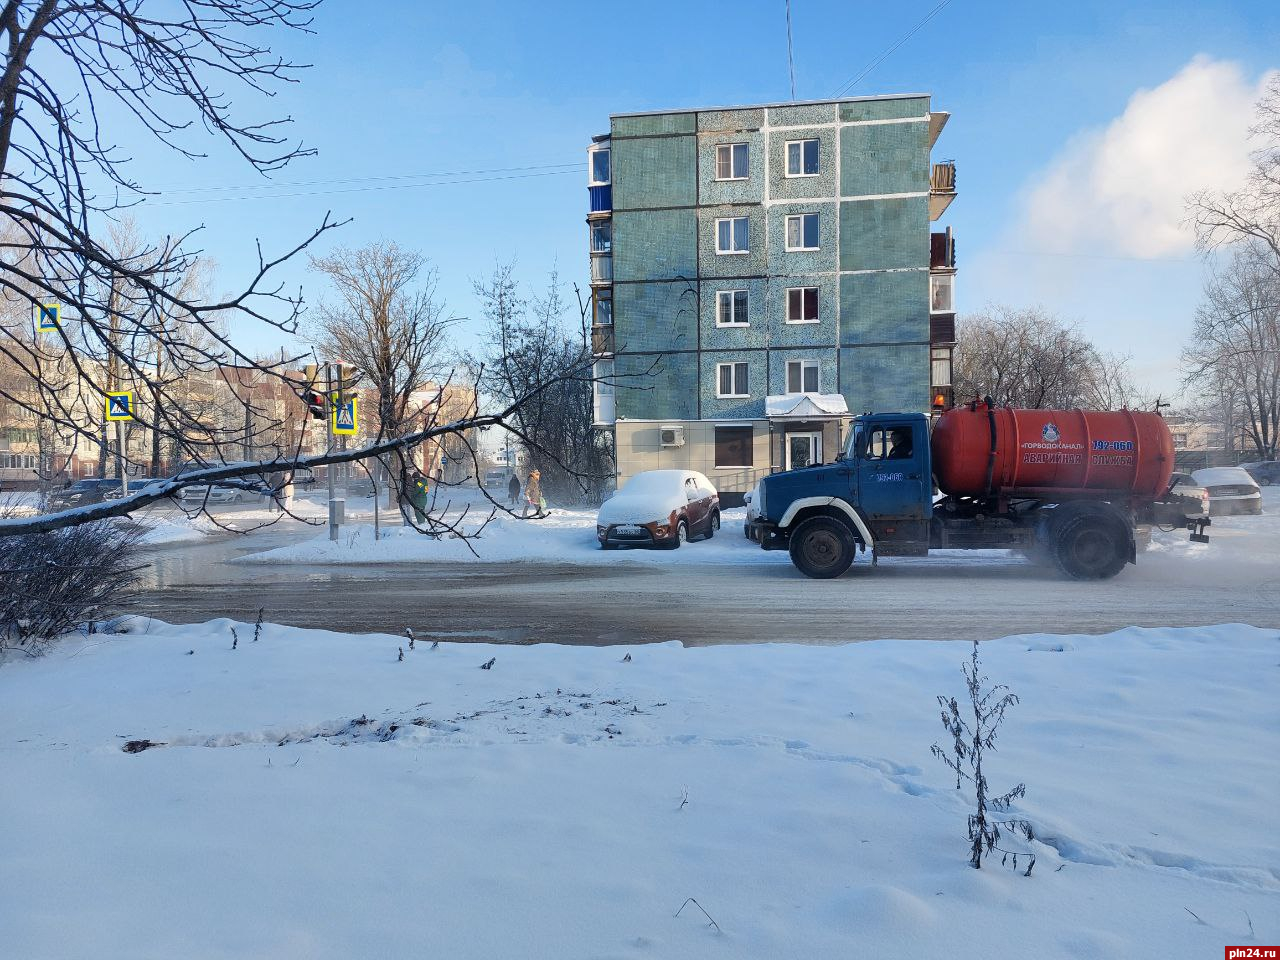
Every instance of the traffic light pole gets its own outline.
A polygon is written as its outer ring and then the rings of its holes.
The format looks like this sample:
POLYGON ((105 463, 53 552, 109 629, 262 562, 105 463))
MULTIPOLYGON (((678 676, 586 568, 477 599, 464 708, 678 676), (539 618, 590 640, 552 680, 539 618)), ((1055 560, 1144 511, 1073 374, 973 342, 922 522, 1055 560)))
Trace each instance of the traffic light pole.
MULTIPOLYGON (((338 509, 335 494, 334 464, 329 464, 326 469, 328 492, 328 506, 329 540, 338 541, 338 509)), ((326 396, 326 431, 328 439, 327 451, 332 453, 334 435, 333 430, 335 418, 333 404, 333 367, 331 363, 325 363, 327 385, 326 396)))

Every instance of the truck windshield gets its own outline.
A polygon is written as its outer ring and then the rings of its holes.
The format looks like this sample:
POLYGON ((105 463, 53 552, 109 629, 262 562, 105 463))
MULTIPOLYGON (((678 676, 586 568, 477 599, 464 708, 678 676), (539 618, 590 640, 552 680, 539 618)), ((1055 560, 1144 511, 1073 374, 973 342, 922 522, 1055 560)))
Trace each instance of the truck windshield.
POLYGON ((857 424, 851 433, 845 449, 843 453, 843 458, 850 461, 854 460, 861 443, 863 431, 862 424, 857 424))

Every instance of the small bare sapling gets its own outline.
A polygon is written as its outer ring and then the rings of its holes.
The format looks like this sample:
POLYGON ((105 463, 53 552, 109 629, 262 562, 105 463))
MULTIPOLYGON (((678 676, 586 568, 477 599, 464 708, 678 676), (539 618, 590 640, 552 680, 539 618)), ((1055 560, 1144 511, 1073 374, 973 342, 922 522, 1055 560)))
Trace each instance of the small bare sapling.
POLYGON ((264 612, 265 608, 260 607, 257 614, 254 626, 254 631, 253 642, 257 643, 260 638, 262 630, 264 612))
POLYGON ((414 633, 411 628, 406 627, 404 632, 408 642, 409 649, 412 651, 415 647, 416 638, 414 633))
POLYGON ((1025 865, 1024 875, 1029 877, 1035 863, 1035 855, 1029 851, 1013 852, 999 846, 1002 827, 1030 841, 1035 837, 1029 821, 1018 819, 995 819, 989 811, 1005 812, 1014 800, 1025 796, 1025 785, 1021 783, 1000 796, 992 796, 983 769, 984 750, 994 752, 998 729, 1008 708, 1020 700, 1003 685, 988 685, 988 680, 980 671, 978 642, 974 641, 971 659, 963 668, 969 700, 967 713, 971 712, 971 719, 965 718, 956 699, 939 696, 942 723, 952 739, 950 752, 934 743, 930 751, 955 773, 957 791, 967 780, 975 789, 975 812, 968 816, 968 838, 970 842, 970 864, 977 870, 995 851, 1002 854, 1001 862, 1018 870, 1020 855, 1025 865))
POLYGON ((398 662, 404 662, 404 651, 403 647, 398 647, 398 662))
POLYGON ((236 628, 233 626, 230 628, 233 639, 233 643, 231 649, 236 651, 238 644, 238 634, 236 628))

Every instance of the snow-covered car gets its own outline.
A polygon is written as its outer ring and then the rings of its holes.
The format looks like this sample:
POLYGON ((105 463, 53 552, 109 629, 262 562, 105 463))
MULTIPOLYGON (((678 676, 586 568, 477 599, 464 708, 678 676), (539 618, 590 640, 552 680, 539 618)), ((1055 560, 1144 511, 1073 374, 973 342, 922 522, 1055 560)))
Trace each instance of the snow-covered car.
POLYGON ((1260 486, 1268 486, 1274 484, 1280 484, 1280 461, 1275 460, 1247 463, 1243 463, 1239 466, 1250 474, 1260 486))
POLYGON ((1187 520, 1203 519, 1210 515, 1210 497, 1207 489, 1196 482, 1191 474, 1175 472, 1170 477, 1169 498, 1175 501, 1187 520))
POLYGON ((753 522, 759 514, 758 504, 760 495, 759 483, 753 489, 744 496, 744 504, 746 508, 746 515, 743 530, 747 539, 752 539, 751 526, 753 522))
POLYGON ((611 549, 619 545, 676 548, 694 537, 711 538, 720 527, 719 493, 705 476, 693 471, 669 469, 642 472, 627 480, 623 488, 601 506, 597 519, 597 537, 602 549, 611 549))
POLYGON ((1239 467, 1212 467, 1195 471, 1192 475, 1195 482, 1207 489, 1210 500, 1210 515, 1215 516, 1235 514, 1248 514, 1257 515, 1262 513, 1262 497, 1258 485, 1247 471, 1239 467))
POLYGON ((202 484, 185 487, 180 495, 180 500, 183 506, 199 506, 203 504, 221 504, 242 502, 252 495, 248 492, 239 488, 216 485, 206 485, 202 484))

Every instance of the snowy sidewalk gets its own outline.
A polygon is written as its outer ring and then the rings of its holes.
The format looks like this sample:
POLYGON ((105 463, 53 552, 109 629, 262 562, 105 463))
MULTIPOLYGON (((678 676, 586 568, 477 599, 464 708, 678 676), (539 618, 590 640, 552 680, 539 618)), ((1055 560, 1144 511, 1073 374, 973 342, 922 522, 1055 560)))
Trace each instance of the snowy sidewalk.
POLYGON ((1280 636, 1248 627, 1126 631, 1103 637, 1017 637, 982 645, 985 672, 1020 695, 987 771, 995 789, 1027 783, 1016 812, 1037 826, 1034 876, 966 866, 965 803, 928 747, 942 739, 935 694, 961 694, 966 644, 884 641, 836 647, 773 645, 685 649, 673 644, 627 649, 449 644, 409 651, 403 637, 355 637, 267 625, 259 642, 243 624, 233 651, 228 620, 190 627, 138 623, 148 632, 65 643, 44 659, 0 665, 0 779, 7 806, 0 862, 0 912, 5 955, 24 958, 437 957, 461 958, 670 957, 1212 957, 1226 944, 1280 941, 1280 851, 1273 814, 1280 781, 1280 636), (122 744, 143 738, 165 745, 128 755, 122 744), (692 905, 672 915, 691 896, 716 920, 715 928, 692 905))

